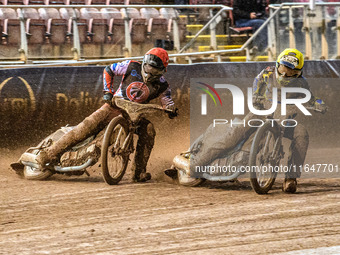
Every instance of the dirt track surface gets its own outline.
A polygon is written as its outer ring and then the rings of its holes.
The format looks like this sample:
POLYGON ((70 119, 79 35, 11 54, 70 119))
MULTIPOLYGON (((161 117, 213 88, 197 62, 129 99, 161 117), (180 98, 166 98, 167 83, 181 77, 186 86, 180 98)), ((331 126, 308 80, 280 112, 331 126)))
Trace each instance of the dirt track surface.
MULTIPOLYGON (((0 173, 0 254, 168 254, 172 253, 191 254, 264 254, 283 253, 291 251, 337 246, 340 242, 340 179, 319 180, 315 179, 300 179, 297 194, 290 195, 281 193, 282 180, 278 180, 269 195, 258 196, 252 191, 248 180, 242 178, 239 183, 231 183, 219 184, 210 182, 199 188, 189 188, 177 186, 167 179, 162 177, 161 170, 168 162, 155 163, 155 159, 151 160, 151 166, 159 172, 153 182, 144 184, 132 184, 127 178, 118 186, 110 186, 104 183, 99 172, 92 172, 90 177, 83 176, 77 177, 54 176, 47 181, 28 181, 17 177, 7 166, 19 156, 19 151, 5 151, 1 152, 0 173)), ((339 163, 339 150, 323 150, 323 154, 310 150, 307 160, 316 162, 321 159, 328 163, 339 163)))

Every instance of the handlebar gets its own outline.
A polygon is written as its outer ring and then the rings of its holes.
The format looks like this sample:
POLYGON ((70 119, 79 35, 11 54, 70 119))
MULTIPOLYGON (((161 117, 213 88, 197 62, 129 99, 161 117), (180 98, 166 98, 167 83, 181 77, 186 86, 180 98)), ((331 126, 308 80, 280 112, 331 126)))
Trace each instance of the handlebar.
POLYGON ((169 118, 173 118, 177 116, 178 115, 178 111, 177 107, 175 111, 170 111, 172 110, 165 109, 161 106, 156 104, 142 104, 126 100, 121 97, 113 97, 112 101, 112 105, 118 108, 119 108, 125 112, 133 119, 137 119, 140 115, 145 114, 151 113, 155 111, 162 111, 168 114, 169 118))
MULTIPOLYGON (((264 108, 264 101, 268 99, 267 98, 263 96, 256 96, 255 99, 255 104, 259 105, 262 108, 264 108)), ((322 110, 317 108, 314 106, 307 106, 305 107, 307 110, 311 110, 316 112, 325 113, 325 111, 322 110)), ((327 112, 328 107, 327 106, 326 110, 327 112)))
POLYGON ((323 111, 314 107, 308 106, 306 108, 307 110, 311 110, 322 113, 323 111))

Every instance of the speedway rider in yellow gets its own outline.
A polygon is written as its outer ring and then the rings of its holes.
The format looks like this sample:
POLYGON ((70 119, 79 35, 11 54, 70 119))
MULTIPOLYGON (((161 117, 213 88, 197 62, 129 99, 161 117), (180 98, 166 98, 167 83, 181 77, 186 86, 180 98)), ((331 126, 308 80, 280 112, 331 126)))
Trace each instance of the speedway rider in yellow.
MULTIPOLYGON (((287 48, 277 58, 276 66, 271 66, 264 69, 260 73, 255 79, 253 85, 253 97, 254 105, 261 101, 265 109, 269 109, 271 105, 272 89, 275 86, 278 90, 278 98, 281 98, 281 87, 297 87, 304 88, 310 91, 309 85, 306 80, 302 75, 302 71, 304 64, 304 58, 302 53, 296 49, 287 48)), ((190 165, 195 166, 202 166, 207 165, 215 159, 222 156, 225 151, 235 147, 244 139, 250 136, 254 132, 254 128, 239 125, 232 128, 231 132, 226 137, 225 141, 217 143, 210 147, 207 142, 205 147, 202 141, 201 146, 196 152, 194 144, 192 154, 190 160, 190 165)), ((304 164, 309 142, 309 136, 305 127, 300 123, 294 127, 286 127, 284 130, 284 136, 292 141, 290 148, 289 164, 293 164, 299 166, 304 164)), ((291 193, 296 192, 297 184, 296 178, 300 177, 301 173, 297 166, 295 171, 287 172, 282 188, 284 192, 291 193)), ((307 104, 314 107, 322 113, 326 112, 327 108, 323 101, 311 95, 311 99, 307 104)), ((287 105, 287 113, 284 119, 294 119, 298 112, 296 106, 291 105, 287 105)), ((257 116, 250 112, 245 117, 245 121, 252 119, 265 119, 266 116, 257 116)), ((286 98, 299 98, 302 94, 294 93, 289 93, 286 98)), ((278 106, 278 111, 274 111, 274 119, 282 119, 278 106)))

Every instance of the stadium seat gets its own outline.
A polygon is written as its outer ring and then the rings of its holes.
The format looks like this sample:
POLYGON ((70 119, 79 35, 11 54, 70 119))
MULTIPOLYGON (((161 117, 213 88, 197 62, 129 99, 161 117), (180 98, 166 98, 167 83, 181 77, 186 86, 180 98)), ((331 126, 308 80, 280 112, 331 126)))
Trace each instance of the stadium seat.
POLYGON ((43 19, 41 19, 37 10, 32 8, 23 8, 22 11, 24 19, 25 17, 26 23, 26 34, 28 39, 28 43, 35 44, 42 44, 44 41, 46 28, 45 30, 45 23, 43 19))
POLYGON ((95 43, 104 43, 107 36, 107 21, 102 17, 102 13, 98 10, 95 8, 81 8, 80 11, 80 17, 81 19, 85 19, 87 22, 87 37, 90 42, 95 43))
POLYGON ((5 44, 16 44, 20 43, 20 22, 18 18, 17 14, 14 9, 6 8, 0 8, 0 20, 2 43, 5 44))
POLYGON ((171 34, 172 32, 172 26, 173 20, 177 21, 177 22, 179 29, 179 37, 181 42, 185 40, 186 32, 186 23, 181 20, 180 20, 178 11, 172 8, 161 8, 160 10, 161 18, 163 18, 167 20, 168 22, 168 26, 167 30, 168 34, 171 34))
POLYGON ((45 4, 46 5, 64 5, 64 0, 44 0, 46 1, 45 4))
POLYGON ((124 44, 125 37, 124 36, 125 31, 124 28, 124 20, 121 13, 118 9, 114 8, 103 8, 101 9, 102 17, 107 20, 106 21, 108 26, 108 42, 115 44, 124 44))
POLYGON ((233 0, 190 0, 190 4, 193 5, 193 4, 197 5, 202 4, 220 4, 228 6, 232 6, 231 1, 233 0))
MULTIPOLYGON (((232 33, 240 35, 241 34, 246 34, 248 38, 250 37, 250 33, 252 33, 253 29, 252 27, 235 27, 233 15, 232 10, 228 11, 228 15, 227 28, 228 39, 230 42, 231 35, 232 33)), ((230 0, 230 6, 233 6, 233 0, 230 0)))
POLYGON ((24 1, 22 0, 2 0, 3 5, 23 5, 24 3, 24 1))
POLYGON ((127 0, 108 0, 110 5, 121 5, 125 4, 125 1, 127 0))
POLYGON ((122 8, 121 10, 123 18, 127 17, 129 20, 129 31, 130 29, 132 43, 136 43, 136 44, 144 42, 145 40, 147 30, 146 21, 143 17, 142 19, 141 16, 138 10, 134 8, 122 8))
POLYGON ((86 1, 87 0, 64 0, 64 4, 67 5, 76 5, 78 4, 83 5, 87 4, 86 1))
POLYGON ((216 1, 214 0, 190 0, 190 5, 200 5, 207 4, 212 5, 210 4, 215 4, 216 1))
POLYGON ((132 4, 137 5, 144 5, 145 4, 145 0, 126 0, 125 4, 127 5, 131 4, 129 5, 134 5, 132 4))
POLYGON ((253 28, 251 27, 235 27, 234 22, 232 11, 229 11, 229 17, 230 21, 228 22, 230 22, 229 27, 229 33, 228 33, 230 36, 231 32, 233 32, 237 34, 246 33, 248 36, 249 38, 249 34, 252 32, 253 28))
MULTIPOLYGON (((73 10, 69 8, 60 8, 60 10, 59 10, 61 18, 66 20, 68 21, 67 28, 67 36, 73 36, 72 31, 73 33, 73 23, 72 25, 73 17, 73 10)), ((86 20, 84 19, 80 19, 80 14, 78 10, 76 9, 75 9, 77 21, 77 24, 79 33, 79 37, 80 43, 82 43, 86 42, 86 20)))
POLYGON ((231 7, 232 5, 232 0, 215 0, 215 4, 220 4, 231 7))
POLYGON ((85 4, 90 5, 108 5, 110 4, 110 0, 88 0, 86 1, 87 3, 85 4))
POLYGON ((48 5, 48 0, 23 0, 23 4, 26 5, 48 5))
POLYGON ((158 39, 166 39, 167 37, 167 20, 163 18, 160 18, 160 15, 157 9, 153 8, 141 8, 140 13, 141 11, 141 17, 147 20, 148 27, 147 28, 147 32, 151 37, 152 41, 154 41, 158 39))
POLYGON ((40 8, 38 11, 40 16, 45 22, 46 30, 45 35, 48 41, 49 42, 55 44, 61 44, 65 43, 66 36, 67 30, 67 20, 61 18, 60 14, 58 10, 54 8, 40 8))

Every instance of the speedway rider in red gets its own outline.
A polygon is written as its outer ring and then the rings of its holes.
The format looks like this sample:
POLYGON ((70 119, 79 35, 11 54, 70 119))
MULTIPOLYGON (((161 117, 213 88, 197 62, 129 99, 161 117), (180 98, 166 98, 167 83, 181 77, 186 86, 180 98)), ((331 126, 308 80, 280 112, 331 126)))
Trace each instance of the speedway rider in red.
MULTIPOLYGON (((171 92, 168 84, 163 75, 166 71, 169 60, 168 54, 163 48, 153 48, 146 53, 142 63, 135 61, 129 60, 107 66, 104 70, 103 76, 104 90, 104 98, 105 104, 100 108, 89 116, 74 129, 64 135, 61 139, 57 141, 51 146, 42 151, 37 158, 38 163, 44 168, 44 166, 60 157, 64 152, 83 140, 101 130, 115 117, 119 115, 120 111, 111 104, 113 96, 123 97, 124 99, 143 104, 148 102, 153 99, 160 97, 163 108, 174 112, 174 116, 176 115, 175 110, 174 103, 171 97, 171 92), (119 87, 115 89, 113 81, 115 76, 123 76, 119 87)), ((136 133, 139 137, 137 145, 133 169, 134 173, 133 180, 139 182, 143 182, 151 179, 151 174, 146 172, 146 168, 149 157, 154 144, 155 130, 151 122, 144 118, 140 122, 136 133)))

